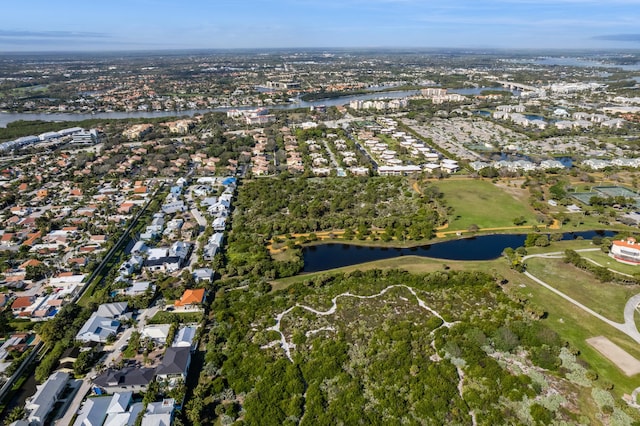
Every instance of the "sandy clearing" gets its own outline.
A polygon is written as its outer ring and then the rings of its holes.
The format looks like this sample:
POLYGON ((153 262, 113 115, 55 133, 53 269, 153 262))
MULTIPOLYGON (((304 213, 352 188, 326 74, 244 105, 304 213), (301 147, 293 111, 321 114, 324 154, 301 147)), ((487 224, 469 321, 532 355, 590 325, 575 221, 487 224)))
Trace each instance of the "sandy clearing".
POLYGON ((632 376, 640 373, 640 361, 638 360, 623 349, 604 336, 598 336, 585 340, 604 356, 612 362, 628 376, 632 376))

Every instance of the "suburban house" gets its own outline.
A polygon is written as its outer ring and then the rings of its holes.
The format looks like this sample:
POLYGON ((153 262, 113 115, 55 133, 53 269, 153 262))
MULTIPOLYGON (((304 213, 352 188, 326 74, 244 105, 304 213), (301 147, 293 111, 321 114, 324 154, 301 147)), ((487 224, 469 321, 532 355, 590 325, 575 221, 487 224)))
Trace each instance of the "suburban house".
POLYGON ((193 310, 200 309, 200 305, 204 302, 206 295, 206 290, 202 288, 198 289, 189 289, 185 290, 185 291, 180 299, 175 301, 174 304, 175 308, 183 310, 193 310))
POLYGON ((183 347, 190 348, 191 352, 195 351, 197 343, 196 338, 197 326, 182 326, 176 334, 173 342, 172 347, 183 347))
POLYGON ((121 369, 108 369, 93 380, 93 384, 109 393, 117 392, 125 390, 135 392, 133 393, 143 392, 147 390, 149 384, 153 381, 155 373, 155 368, 147 368, 125 367, 121 369))
POLYGON ((144 261, 144 267, 151 271, 159 271, 174 272, 179 270, 181 266, 181 259, 176 256, 166 256, 162 257, 154 258, 149 258, 144 261))
POLYGON ((161 380, 167 380, 174 386, 176 381, 178 379, 186 380, 187 375, 191 360, 191 352, 190 347, 169 347, 166 350, 162 361, 156 370, 156 377, 161 380))
POLYGON ((12 312, 14 316, 20 316, 22 313, 29 312, 29 316, 32 311, 28 309, 33 305, 36 300, 36 296, 22 296, 16 298, 13 302, 11 306, 12 312))
POLYGON ((133 396, 133 392, 131 391, 114 393, 106 410, 106 419, 103 424, 103 426, 115 426, 134 425, 138 415, 144 408, 144 406, 141 402, 132 404, 133 396))
POLYGON ((193 270, 192 274, 194 278, 197 283, 204 282, 209 282, 209 283, 213 281, 214 273, 213 269, 207 268, 200 268, 193 270))
POLYGON ((133 282, 130 286, 124 289, 115 290, 120 294, 128 296, 137 296, 146 294, 148 292, 155 293, 157 287, 149 281, 138 281, 137 282, 133 282))
POLYGON ((171 247, 166 247, 154 248, 149 250, 147 259, 144 262, 144 267, 151 271, 161 271, 174 272, 180 269, 189 255, 192 248, 192 244, 178 241, 174 243, 171 247))
POLYGON ((141 332, 141 337, 150 339, 154 341, 159 343, 164 344, 167 340, 171 326, 170 324, 159 324, 155 325, 149 325, 145 326, 141 332))
POLYGON ((216 254, 220 249, 223 243, 224 235, 222 232, 216 232, 209 238, 203 250, 203 256, 204 260, 212 260, 216 254))
POLYGON ((83 405, 73 426, 94 426, 103 424, 107 415, 107 410, 112 398, 111 396, 102 396, 94 398, 88 398, 83 405))
POLYGON ((81 351, 81 348, 77 346, 75 346, 66 349, 63 353, 59 361, 59 367, 57 371, 60 371, 68 373, 73 373, 73 364, 77 359, 81 351))
POLYGON ((118 319, 122 319, 128 316, 124 314, 127 312, 128 302, 117 302, 115 303, 111 303, 99 305, 96 314, 101 317, 107 318, 118 319))
POLYGON ((112 318, 104 317, 99 316, 95 311, 81 328, 76 336, 76 340, 87 342, 92 342, 105 343, 110 335, 117 335, 120 328, 120 322, 112 318))
POLYGON ((619 262, 634 265, 640 264, 640 245, 634 237, 630 237, 625 240, 619 240, 613 241, 610 251, 610 256, 619 262))
POLYGON ((68 373, 60 372, 55 372, 41 385, 37 386, 37 392, 30 398, 25 406, 26 410, 30 412, 28 418, 30 426, 38 426, 48 424, 46 420, 66 386, 70 377, 68 373))
POLYGON ((170 426, 172 423, 173 415, 175 407, 175 400, 171 398, 165 399, 161 402, 157 402, 149 403, 141 423, 142 426, 170 426))

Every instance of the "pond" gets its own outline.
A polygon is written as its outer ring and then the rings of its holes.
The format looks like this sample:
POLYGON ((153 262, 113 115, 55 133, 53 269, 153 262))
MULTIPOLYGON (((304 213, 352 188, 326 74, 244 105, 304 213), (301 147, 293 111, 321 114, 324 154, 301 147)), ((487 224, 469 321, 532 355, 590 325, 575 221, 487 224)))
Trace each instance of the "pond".
MULTIPOLYGON (((526 234, 494 234, 454 240, 422 246, 407 248, 374 247, 335 243, 311 246, 303 248, 304 264, 303 273, 314 272, 354 265, 377 260, 388 259, 406 255, 420 256, 446 260, 491 260, 499 257, 505 248, 510 247, 514 249, 523 246, 526 238, 526 234)), ((596 236, 605 236, 610 237, 616 234, 612 231, 586 231, 582 232, 568 233, 563 234, 563 240, 570 240, 578 238, 590 239, 596 236)))

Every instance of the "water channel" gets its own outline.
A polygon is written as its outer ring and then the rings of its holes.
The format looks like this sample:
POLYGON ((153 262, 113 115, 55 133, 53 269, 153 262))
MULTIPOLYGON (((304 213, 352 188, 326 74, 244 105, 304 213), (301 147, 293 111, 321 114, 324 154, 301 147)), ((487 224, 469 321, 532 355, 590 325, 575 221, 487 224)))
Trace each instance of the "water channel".
MULTIPOLYGON (((508 247, 515 248, 523 246, 526 238, 526 234, 494 234, 454 240, 416 247, 406 248, 375 247, 335 243, 308 246, 303 249, 304 263, 303 273, 316 272, 378 260, 387 259, 408 255, 420 256, 446 260, 491 260, 500 256, 504 249, 508 247)), ((579 238, 590 239, 596 236, 612 237, 616 233, 612 231, 584 231, 563 234, 562 240, 570 240, 579 238)))
MULTIPOLYGON (((79 121, 91 119, 119 119, 142 118, 170 117, 191 116, 213 112, 225 112, 232 109, 248 109, 257 108, 257 106, 246 106, 242 107, 224 107, 209 109, 200 109, 176 111, 147 111, 119 112, 115 111, 91 113, 18 113, 0 112, 0 127, 6 127, 8 123, 20 120, 31 121, 39 120, 44 121, 79 121)), ((390 99, 400 99, 419 94, 418 90, 378 92, 309 101, 304 101, 299 99, 295 102, 281 105, 270 106, 266 108, 274 110, 284 110, 302 108, 307 108, 313 106, 335 106, 347 104, 353 100, 390 99)))

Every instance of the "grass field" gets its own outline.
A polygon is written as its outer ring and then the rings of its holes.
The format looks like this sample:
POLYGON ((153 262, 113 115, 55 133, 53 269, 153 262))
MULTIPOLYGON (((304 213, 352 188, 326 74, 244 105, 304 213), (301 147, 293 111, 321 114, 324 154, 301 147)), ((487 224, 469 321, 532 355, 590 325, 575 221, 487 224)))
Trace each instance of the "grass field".
POLYGON ((150 324, 170 324, 174 322, 174 320, 180 323, 188 324, 191 323, 197 323, 201 321, 203 316, 203 312, 177 312, 159 311, 147 322, 150 324))
POLYGON ((626 274, 632 275, 640 273, 640 266, 629 265, 618 262, 603 252, 599 251, 594 252, 584 252, 580 253, 581 256, 594 261, 603 266, 613 270, 619 272, 626 274))
POLYGON ((640 293, 640 287, 600 282, 590 273, 579 269, 572 265, 564 263, 562 259, 548 259, 532 258, 527 261, 527 270, 539 279, 551 284, 557 289, 594 310, 609 319, 620 323, 624 322, 623 310, 627 300, 636 294, 640 293))
MULTIPOLYGON (((627 336, 546 289, 529 280, 525 277, 519 275, 519 279, 510 280, 508 290, 525 297, 538 306, 542 306, 547 314, 545 322, 549 327, 553 329, 565 340, 580 351, 582 359, 588 362, 590 366, 599 376, 599 381, 608 381, 615 384, 614 392, 620 396, 631 391, 640 384, 637 377, 627 377, 612 363, 585 341, 589 338, 602 335, 607 337, 635 357, 640 360, 640 351, 637 344, 627 336)), ((559 280, 548 282, 555 286, 559 280)))
POLYGON ((479 226, 480 230, 484 228, 513 227, 515 218, 522 216, 528 221, 525 225, 537 225, 535 212, 529 207, 526 199, 527 193, 520 195, 520 189, 513 188, 514 195, 488 181, 478 180, 448 180, 437 182, 436 185, 444 195, 445 203, 453 209, 453 213, 449 218, 449 226, 448 231, 455 230, 466 230, 472 224, 479 226), (517 198, 518 194, 522 199, 517 198))

